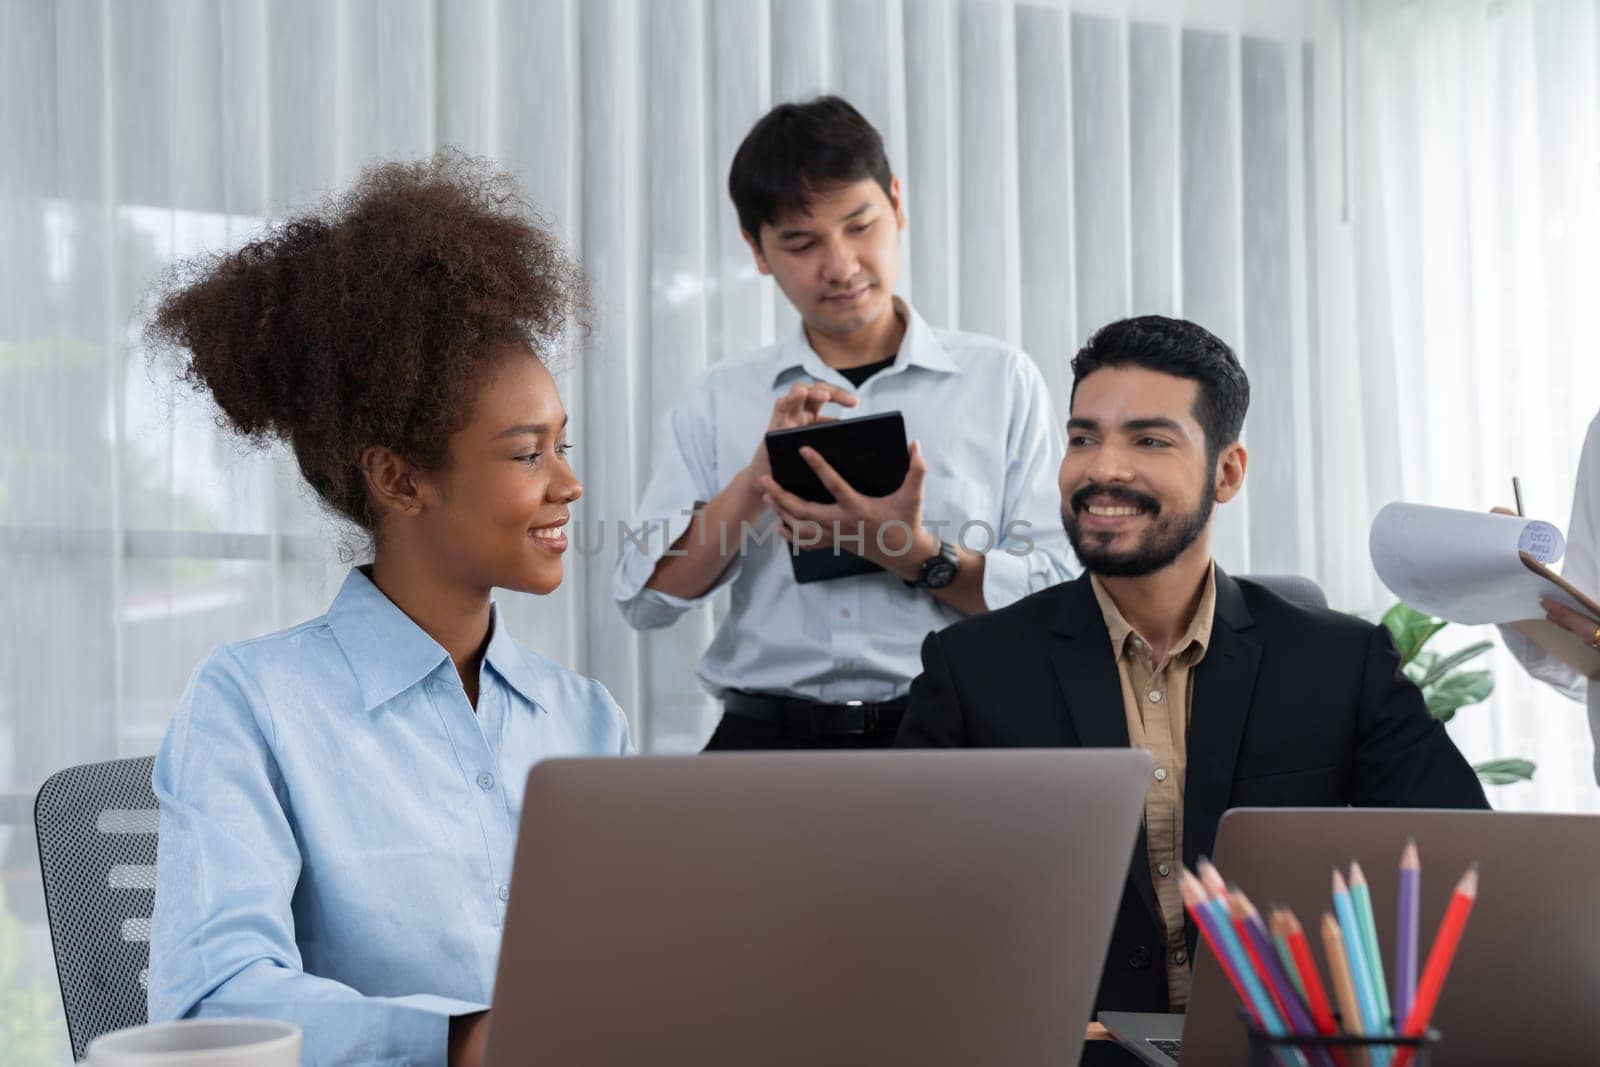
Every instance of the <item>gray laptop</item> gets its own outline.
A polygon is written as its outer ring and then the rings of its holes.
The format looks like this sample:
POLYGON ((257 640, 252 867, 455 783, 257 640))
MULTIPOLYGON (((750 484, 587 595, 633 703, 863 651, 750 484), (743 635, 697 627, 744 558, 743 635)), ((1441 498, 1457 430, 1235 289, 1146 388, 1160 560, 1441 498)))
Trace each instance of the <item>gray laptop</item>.
POLYGON ((548 761, 528 778, 490 1025, 488 1064, 632 1065, 637 1064, 772 1065, 1071 1063, 1078 1057, 1138 827, 1152 761, 1143 750, 991 751, 752 754, 548 761))
MULTIPOLYGON (((1273 901, 1291 906, 1309 933, 1314 955, 1328 976, 1317 930, 1323 912, 1330 909, 1331 868, 1358 859, 1370 883, 1387 980, 1392 980, 1397 862, 1409 834, 1417 838, 1423 866, 1418 949, 1425 959, 1453 886, 1471 861, 1482 861, 1479 895, 1432 1024, 1443 1038, 1433 1059, 1449 1065, 1577 1063, 1600 1060, 1600 894, 1600 816, 1386 809, 1235 809, 1223 815, 1214 860, 1225 877, 1238 883, 1258 905, 1273 901)), ((1203 947, 1197 954, 1188 1016, 1103 1012, 1098 1019, 1145 1062, 1163 1067, 1244 1063, 1247 1058, 1236 994, 1203 947), (1181 1034, 1181 1053, 1176 1058, 1164 1052, 1181 1034)))

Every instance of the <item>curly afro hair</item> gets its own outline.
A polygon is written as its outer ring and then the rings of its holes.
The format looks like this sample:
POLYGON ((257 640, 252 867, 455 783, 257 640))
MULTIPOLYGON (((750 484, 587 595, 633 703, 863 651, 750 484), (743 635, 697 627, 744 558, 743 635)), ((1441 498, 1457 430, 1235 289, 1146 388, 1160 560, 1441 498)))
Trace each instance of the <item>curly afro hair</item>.
POLYGON ((158 304, 147 335, 157 348, 182 350, 182 379, 214 398, 228 426, 260 443, 274 437, 290 443, 305 480, 334 511, 374 534, 377 529, 358 459, 368 446, 385 445, 427 471, 446 466, 449 437, 469 420, 472 400, 484 374, 514 345, 546 360, 586 303, 583 276, 510 179, 485 161, 447 150, 424 162, 380 164, 366 171, 351 190, 313 211, 276 223, 262 236, 234 252, 198 258, 177 266, 158 304))

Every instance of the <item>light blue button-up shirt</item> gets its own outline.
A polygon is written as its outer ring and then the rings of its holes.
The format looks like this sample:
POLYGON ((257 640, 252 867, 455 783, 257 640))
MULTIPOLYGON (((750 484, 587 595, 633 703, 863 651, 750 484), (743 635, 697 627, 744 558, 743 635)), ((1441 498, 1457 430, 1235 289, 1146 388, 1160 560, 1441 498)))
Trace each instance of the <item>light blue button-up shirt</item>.
POLYGON ((447 652, 388 600, 362 571, 353 569, 326 615, 286 631, 217 648, 194 673, 156 761, 153 784, 161 809, 148 990, 150 1020, 227 1015, 284 1018, 304 1028, 304 1064, 445 1064, 449 1016, 484 1009, 491 999, 525 778, 532 765, 550 756, 628 753, 631 747, 626 719, 603 686, 526 649, 504 632, 496 609, 475 714, 447 652))
MULTIPOLYGON (((697 668, 700 681, 718 697, 730 688, 780 693, 830 702, 887 699, 903 694, 919 670, 919 648, 926 634, 960 619, 961 613, 887 572, 804 584, 794 582, 788 544, 775 536, 748 546, 704 596, 687 600, 644 587, 665 551, 689 527, 689 508, 721 492, 750 461, 766 429, 774 402, 797 380, 809 379, 839 386, 859 396, 856 409, 827 405, 824 415, 854 417, 899 410, 911 440, 920 440, 930 470, 925 485, 924 525, 944 540, 986 554, 982 589, 986 606, 996 609, 1073 575, 1073 558, 1062 527, 1056 478, 1065 445, 1041 373, 1025 353, 990 337, 932 328, 904 302, 897 302, 908 324, 896 362, 857 387, 818 357, 800 327, 787 341, 710 368, 691 383, 656 433, 653 471, 629 536, 620 536, 613 593, 629 623, 640 630, 665 626, 729 585, 732 606, 697 668)), ((755 532, 770 534, 771 514, 755 532)))

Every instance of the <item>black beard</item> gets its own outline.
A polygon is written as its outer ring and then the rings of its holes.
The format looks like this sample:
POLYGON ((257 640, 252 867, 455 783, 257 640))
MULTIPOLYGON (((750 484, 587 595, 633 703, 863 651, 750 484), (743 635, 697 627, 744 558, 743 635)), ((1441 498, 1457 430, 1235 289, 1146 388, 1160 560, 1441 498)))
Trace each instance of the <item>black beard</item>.
POLYGON ((1103 488, 1090 484, 1074 492, 1062 511, 1062 521, 1073 550, 1086 571, 1103 577, 1128 578, 1144 576, 1168 566, 1196 541, 1207 525, 1214 507, 1214 497, 1208 493, 1203 493, 1199 504, 1193 512, 1162 519, 1160 505, 1154 498, 1125 488, 1103 488), (1098 496, 1142 508, 1154 520, 1132 551, 1119 553, 1089 544, 1078 523, 1078 517, 1090 496, 1098 496))

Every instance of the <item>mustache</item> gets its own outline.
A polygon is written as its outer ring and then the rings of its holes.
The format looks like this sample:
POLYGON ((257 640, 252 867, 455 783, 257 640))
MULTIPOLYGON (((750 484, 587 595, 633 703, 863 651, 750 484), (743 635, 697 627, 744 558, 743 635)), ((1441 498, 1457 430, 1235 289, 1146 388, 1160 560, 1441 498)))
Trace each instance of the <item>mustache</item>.
POLYGON ((1160 507, 1159 502, 1152 497, 1128 488, 1119 486, 1103 487, 1090 482, 1073 493, 1069 500, 1070 509, 1075 513, 1082 511, 1091 497, 1102 497, 1125 504, 1139 507, 1153 515, 1159 513, 1160 507))
POLYGON ((831 298, 847 292, 851 292, 866 285, 875 284, 876 280, 871 277, 863 275, 843 285, 831 287, 822 294, 824 299, 831 298))

